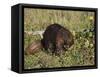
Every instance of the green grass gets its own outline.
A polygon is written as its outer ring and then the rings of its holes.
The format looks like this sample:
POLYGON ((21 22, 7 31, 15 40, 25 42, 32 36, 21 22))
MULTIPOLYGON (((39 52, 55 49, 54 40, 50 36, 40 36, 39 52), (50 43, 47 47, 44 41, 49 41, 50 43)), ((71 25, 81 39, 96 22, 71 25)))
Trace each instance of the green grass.
MULTIPOLYGON (((25 9, 24 12, 25 13, 24 20, 24 30, 26 31, 30 31, 45 30, 47 26, 53 23, 57 23, 60 24, 66 28, 67 28, 72 32, 74 36, 74 40, 75 42, 73 46, 66 51, 65 50, 63 55, 62 53, 60 56, 53 55, 49 52, 46 51, 42 49, 38 50, 37 53, 36 53, 32 55, 24 55, 24 68, 27 69, 42 68, 46 68, 63 67, 79 66, 94 65, 95 56, 94 55, 94 38, 95 36, 93 32, 87 31, 94 28, 94 21, 95 20, 90 18, 92 17, 94 18, 94 14, 93 12, 89 12, 71 11, 65 11, 55 10, 51 10, 29 9, 25 9), (84 31, 82 30, 86 30, 86 32, 84 31)), ((42 40, 41 39, 39 35, 32 36, 32 35, 25 34, 24 41, 24 49, 34 41, 38 40, 42 40)))

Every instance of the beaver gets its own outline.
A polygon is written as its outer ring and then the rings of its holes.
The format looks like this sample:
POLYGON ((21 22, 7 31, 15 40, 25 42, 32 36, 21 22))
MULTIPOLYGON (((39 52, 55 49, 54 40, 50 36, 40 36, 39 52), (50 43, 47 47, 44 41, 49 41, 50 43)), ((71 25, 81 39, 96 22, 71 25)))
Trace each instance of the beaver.
POLYGON ((49 50, 53 53, 58 54, 72 46, 74 43, 74 41, 72 33, 67 29, 60 25, 60 24, 55 23, 53 24, 52 24, 48 26, 43 34, 43 40, 42 38, 41 43, 44 48, 44 49, 49 51, 49 50))

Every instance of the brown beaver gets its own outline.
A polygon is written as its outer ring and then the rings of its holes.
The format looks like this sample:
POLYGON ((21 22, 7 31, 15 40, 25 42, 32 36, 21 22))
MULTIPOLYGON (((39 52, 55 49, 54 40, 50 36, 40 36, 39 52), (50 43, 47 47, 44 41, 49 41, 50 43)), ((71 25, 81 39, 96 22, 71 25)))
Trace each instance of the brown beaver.
POLYGON ((47 27, 43 35, 43 39, 41 40, 42 46, 43 46, 45 50, 49 50, 53 52, 53 53, 57 53, 58 54, 64 50, 68 49, 70 47, 74 44, 73 36, 71 32, 67 29, 58 24, 54 23, 56 24, 52 24, 47 27))

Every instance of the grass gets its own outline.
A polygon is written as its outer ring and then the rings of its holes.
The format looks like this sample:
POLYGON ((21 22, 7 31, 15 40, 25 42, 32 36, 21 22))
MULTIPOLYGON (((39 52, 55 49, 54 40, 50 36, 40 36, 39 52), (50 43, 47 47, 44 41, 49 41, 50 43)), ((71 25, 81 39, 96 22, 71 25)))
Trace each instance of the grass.
MULTIPOLYGON (((94 13, 92 12, 74 11, 67 11, 55 10, 51 10, 43 9, 45 10, 37 9, 31 9, 28 8, 24 9, 24 27, 25 25, 24 30, 27 31, 34 31, 32 32, 39 30, 45 30, 47 26, 53 23, 57 23, 60 24, 66 28, 67 28, 72 32, 74 36, 74 40, 75 42, 73 46, 66 51, 65 50, 63 55, 62 53, 60 56, 53 55, 49 52, 48 52, 43 49, 38 50, 37 53, 36 53, 32 55, 24 55, 24 68, 27 69, 42 68, 46 68, 63 67, 79 66, 94 65, 95 56, 94 45, 95 45, 94 38, 95 36, 93 31, 89 31, 92 30, 94 27, 94 13)), ((31 35, 25 34, 24 41, 24 49, 31 43, 34 41, 39 40, 41 40, 40 36, 38 35, 33 36, 31 35)))

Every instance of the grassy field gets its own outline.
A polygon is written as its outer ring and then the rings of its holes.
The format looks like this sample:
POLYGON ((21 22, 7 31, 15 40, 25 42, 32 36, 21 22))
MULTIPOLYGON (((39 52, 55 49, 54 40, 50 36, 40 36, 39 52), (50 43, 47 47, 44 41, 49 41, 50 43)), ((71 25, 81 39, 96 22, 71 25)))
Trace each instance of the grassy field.
MULTIPOLYGON (((68 29, 72 32, 74 36, 74 40, 75 42, 73 46, 66 51, 64 51, 65 53, 60 55, 60 56, 53 55, 49 52, 46 51, 42 49, 38 50, 37 53, 36 53, 32 55, 24 55, 24 68, 26 69, 43 68, 63 67, 79 66, 94 65, 95 56, 93 55, 95 54, 94 47, 95 42, 94 40, 95 36, 94 29, 94 14, 93 12, 75 11, 65 11, 57 10, 37 9, 30 9, 25 8, 24 11, 24 30, 27 31, 32 31, 45 30, 47 26, 49 26, 51 24, 56 23, 60 24, 64 27, 68 29)), ((38 35, 31 35, 25 34, 24 41, 24 49, 33 42, 37 40, 41 40, 41 37, 38 35)))

